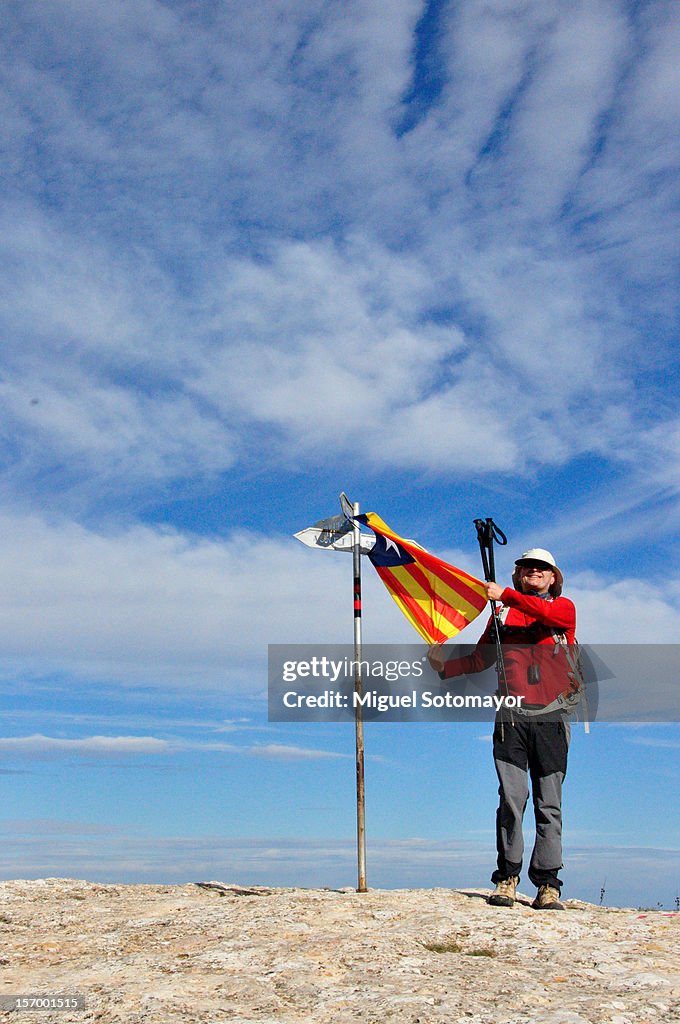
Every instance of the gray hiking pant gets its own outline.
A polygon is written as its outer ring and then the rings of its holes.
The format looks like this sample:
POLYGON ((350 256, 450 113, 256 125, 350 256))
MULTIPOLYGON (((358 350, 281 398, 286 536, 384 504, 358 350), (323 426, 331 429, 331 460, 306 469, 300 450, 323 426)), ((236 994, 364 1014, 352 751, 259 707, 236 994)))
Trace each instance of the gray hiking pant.
POLYGON ((537 886, 548 884, 560 889, 562 884, 557 874, 562 865, 562 785, 566 775, 569 738, 569 723, 562 718, 546 721, 539 718, 514 718, 514 724, 497 722, 494 732, 494 760, 499 782, 499 805, 496 818, 497 868, 491 878, 495 884, 521 872, 524 850, 522 822, 528 800, 530 779, 536 831, 528 873, 531 881, 537 886))

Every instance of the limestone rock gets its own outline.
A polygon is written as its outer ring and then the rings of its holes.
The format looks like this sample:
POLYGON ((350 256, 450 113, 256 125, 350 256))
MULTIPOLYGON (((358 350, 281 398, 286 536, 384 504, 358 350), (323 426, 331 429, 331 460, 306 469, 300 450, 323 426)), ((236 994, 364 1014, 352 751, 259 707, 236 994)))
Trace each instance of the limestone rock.
POLYGON ((8 997, 25 995, 58 998, 79 994, 87 1005, 76 1010, 42 1007, 39 1013, 0 1011, 0 1020, 64 1024, 218 1024, 309 1024, 390 1024, 642 1024, 680 1021, 680 916, 599 907, 569 900, 563 913, 533 911, 525 896, 511 909, 488 907, 484 890, 372 890, 368 892, 269 888, 217 882, 181 885, 100 885, 71 879, 0 882, 0 995, 8 1008, 8 997))

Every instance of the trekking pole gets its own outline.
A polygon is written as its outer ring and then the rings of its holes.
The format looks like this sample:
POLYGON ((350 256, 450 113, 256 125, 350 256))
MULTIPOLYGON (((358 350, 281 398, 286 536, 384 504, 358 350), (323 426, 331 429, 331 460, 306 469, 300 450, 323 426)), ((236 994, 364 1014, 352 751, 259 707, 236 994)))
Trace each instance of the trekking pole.
MULTIPOLYGON (((474 519, 485 578, 486 582, 496 582, 495 575, 494 540, 501 546, 507 545, 507 537, 489 516, 485 519, 474 519)), ((490 601, 492 616, 492 627, 496 649, 496 667, 499 684, 499 688, 505 693, 506 699, 509 695, 509 689, 505 667, 502 646, 500 626, 496 601, 490 601)), ((511 724, 514 724, 512 711, 510 711, 511 724)))

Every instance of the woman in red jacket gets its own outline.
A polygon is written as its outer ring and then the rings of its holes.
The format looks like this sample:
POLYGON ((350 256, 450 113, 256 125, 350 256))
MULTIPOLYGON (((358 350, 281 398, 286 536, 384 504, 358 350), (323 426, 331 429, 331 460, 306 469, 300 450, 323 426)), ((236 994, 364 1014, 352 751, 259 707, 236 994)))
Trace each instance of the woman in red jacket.
MULTIPOLYGON (((550 551, 536 548, 525 552, 515 563, 512 588, 504 588, 493 582, 486 583, 487 598, 502 604, 498 617, 503 649, 502 696, 522 697, 521 711, 501 711, 496 721, 493 738, 494 761, 499 781, 499 805, 496 818, 497 868, 491 878, 497 888, 488 901, 495 906, 512 906, 515 900, 524 851, 522 823, 530 782, 537 834, 527 874, 538 890, 533 906, 537 909, 563 909, 560 897, 562 883, 557 875, 562 865, 562 823, 561 804, 562 784, 566 775, 569 729, 564 702, 578 686, 570 669, 569 646, 574 644, 576 617, 574 603, 561 596, 563 577, 550 551)), ((430 662, 444 680, 487 669, 497 658, 493 620, 490 620, 472 655, 446 661, 441 647, 431 649, 430 662)))

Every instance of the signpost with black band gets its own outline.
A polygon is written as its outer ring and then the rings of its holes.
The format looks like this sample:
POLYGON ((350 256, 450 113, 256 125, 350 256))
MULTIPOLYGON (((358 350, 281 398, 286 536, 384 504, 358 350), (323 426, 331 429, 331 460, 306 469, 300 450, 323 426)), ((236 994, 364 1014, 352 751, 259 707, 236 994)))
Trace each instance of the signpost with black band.
POLYGON ((357 808, 357 849, 358 875, 357 892, 367 893, 366 872, 365 789, 363 715, 362 709, 363 683, 361 674, 362 640, 361 555, 369 552, 375 544, 375 538, 362 535, 356 518, 360 512, 359 503, 351 503, 344 492, 339 496, 343 515, 332 517, 296 533, 295 537, 307 546, 323 549, 351 551, 353 558, 353 612, 354 634, 354 689, 357 696, 355 703, 356 798, 357 808))

